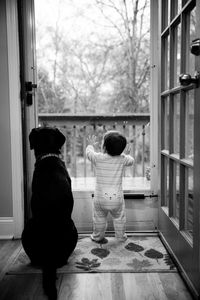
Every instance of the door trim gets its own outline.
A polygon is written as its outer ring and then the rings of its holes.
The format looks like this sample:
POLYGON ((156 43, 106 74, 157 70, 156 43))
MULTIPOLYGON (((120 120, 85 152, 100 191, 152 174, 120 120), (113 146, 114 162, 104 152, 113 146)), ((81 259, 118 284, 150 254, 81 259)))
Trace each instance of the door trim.
POLYGON ((151 178, 151 190, 152 194, 158 194, 159 190, 160 190, 158 177, 159 175, 159 143, 158 136, 159 138, 158 132, 159 116, 158 112, 159 108, 160 86, 160 80, 159 71, 160 67, 159 36, 159 18, 158 20, 159 12, 159 0, 151 0, 150 3, 150 156, 151 178))
POLYGON ((23 208, 24 204, 23 202, 24 198, 23 185, 24 180, 23 177, 23 168, 22 145, 22 137, 21 114, 20 84, 19 73, 20 75, 19 52, 18 27, 17 0, 7 0, 6 3, 7 32, 8 55, 9 87, 10 120, 11 155, 12 177, 12 191, 13 213, 13 218, 14 222, 13 227, 13 232, 14 238, 20 238, 22 232, 24 223, 23 222, 24 216, 23 208))

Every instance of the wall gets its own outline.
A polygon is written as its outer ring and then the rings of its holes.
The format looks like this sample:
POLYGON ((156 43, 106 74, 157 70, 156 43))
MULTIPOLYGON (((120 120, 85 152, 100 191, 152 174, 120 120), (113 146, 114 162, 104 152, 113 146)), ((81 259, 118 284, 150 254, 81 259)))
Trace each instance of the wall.
POLYGON ((0 165, 1 169, 0 182, 0 238, 6 239, 4 238, 20 237, 23 227, 23 204, 24 200, 23 193, 23 171, 22 148, 21 108, 20 89, 20 78, 19 51, 18 28, 17 0, 0 0, 0 26, 1 30, 0 41, 0 137, 1 141, 0 146, 0 165))
POLYGON ((12 192, 12 185, 11 162, 11 148, 10 125, 10 113, 9 100, 8 67, 8 57, 7 38, 6 15, 6 1, 0 1, 0 26, 1 30, 0 39, 0 140, 1 138, 0 147, 0 168, 1 172, 0 177, 0 217, 13 217, 12 192))

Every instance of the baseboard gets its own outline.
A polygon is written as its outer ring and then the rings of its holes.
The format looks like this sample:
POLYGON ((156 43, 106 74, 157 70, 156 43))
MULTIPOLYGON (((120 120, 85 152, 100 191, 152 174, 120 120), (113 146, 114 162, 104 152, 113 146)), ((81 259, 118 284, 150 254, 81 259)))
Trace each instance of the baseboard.
POLYGON ((180 263, 178 259, 174 253, 169 245, 161 232, 159 232, 159 236, 164 245, 172 257, 176 265, 180 275, 183 279, 191 293, 195 300, 196 298, 196 300, 200 299, 200 296, 193 284, 187 275, 180 263))
POLYGON ((12 217, 8 218, 10 217, 0 217, 0 239, 12 239, 14 235, 14 221, 12 217))

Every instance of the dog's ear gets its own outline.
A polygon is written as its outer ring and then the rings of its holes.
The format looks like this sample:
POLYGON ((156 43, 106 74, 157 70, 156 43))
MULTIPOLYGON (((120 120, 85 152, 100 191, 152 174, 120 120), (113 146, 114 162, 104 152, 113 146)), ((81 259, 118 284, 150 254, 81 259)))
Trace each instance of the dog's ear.
POLYGON ((56 130, 56 144, 58 147, 59 150, 63 145, 65 142, 66 138, 65 137, 58 128, 54 129, 56 130))
POLYGON ((30 148, 31 150, 35 148, 37 137, 37 128, 33 128, 30 134, 29 133, 29 138, 30 148))

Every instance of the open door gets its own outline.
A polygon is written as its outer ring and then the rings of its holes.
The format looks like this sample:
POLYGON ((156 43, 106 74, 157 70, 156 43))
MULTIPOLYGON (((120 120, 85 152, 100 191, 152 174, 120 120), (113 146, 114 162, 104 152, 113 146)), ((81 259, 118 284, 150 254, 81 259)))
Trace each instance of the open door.
POLYGON ((160 116, 160 146, 161 186, 159 216, 159 231, 164 242, 173 253, 185 278, 197 295, 200 295, 200 236, 199 226, 200 208, 199 204, 200 198, 200 132, 199 124, 200 116, 200 82, 199 78, 200 66, 200 1, 190 0, 175 1, 171 0, 163 0, 159 2, 160 32, 161 70, 160 74, 161 82, 161 94, 159 98, 160 116))
POLYGON ((23 135, 23 146, 24 168, 24 189, 25 201, 24 205, 25 217, 25 223, 30 216, 30 203, 31 185, 34 162, 34 158, 33 154, 30 150, 28 137, 31 129, 37 126, 37 107, 35 91, 37 86, 36 81, 37 77, 36 70, 36 56, 35 29, 35 21, 34 4, 34 0, 19 0, 18 3, 19 30, 20 50, 20 62, 21 96, 22 119, 23 135))

